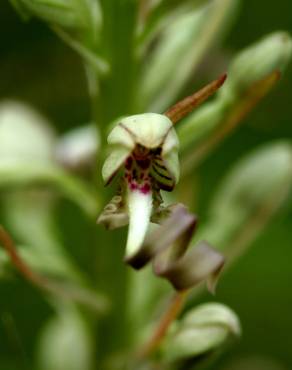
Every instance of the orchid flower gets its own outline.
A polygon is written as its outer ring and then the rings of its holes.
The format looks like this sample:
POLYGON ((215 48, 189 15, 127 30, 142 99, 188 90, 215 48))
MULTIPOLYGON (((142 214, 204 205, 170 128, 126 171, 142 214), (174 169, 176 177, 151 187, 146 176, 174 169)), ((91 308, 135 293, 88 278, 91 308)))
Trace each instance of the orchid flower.
POLYGON ((115 196, 99 218, 99 223, 104 223, 110 228, 122 226, 129 221, 129 231, 126 249, 128 256, 134 254, 143 241, 151 218, 157 212, 161 210, 162 199, 159 190, 172 191, 177 182, 179 177, 178 149, 179 145, 177 136, 171 121, 167 116, 153 113, 144 114, 131 116, 121 120, 114 128, 108 136, 108 144, 113 148, 105 162, 102 171, 102 175, 106 184, 110 183, 121 169, 123 174, 120 180, 120 188, 119 197, 115 196))
POLYGON ((110 184, 120 171, 122 175, 119 180, 119 188, 118 192, 104 209, 97 222, 103 224, 110 229, 123 226, 129 223, 129 229, 126 250, 126 261, 131 260, 136 254, 142 245, 146 235, 150 221, 160 223, 169 213, 169 207, 163 207, 163 201, 159 190, 172 191, 178 182, 180 169, 178 155, 179 141, 173 125, 209 97, 224 83, 227 75, 223 75, 196 93, 184 99, 172 107, 164 114, 148 113, 130 116, 120 120, 110 133, 107 140, 110 148, 110 153, 105 162, 102 171, 102 176, 106 185, 110 184))

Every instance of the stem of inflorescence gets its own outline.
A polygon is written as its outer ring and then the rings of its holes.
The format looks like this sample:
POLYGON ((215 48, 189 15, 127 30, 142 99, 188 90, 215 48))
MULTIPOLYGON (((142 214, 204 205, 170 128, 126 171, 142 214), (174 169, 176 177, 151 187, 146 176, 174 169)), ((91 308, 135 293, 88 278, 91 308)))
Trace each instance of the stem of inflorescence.
POLYGON ((146 342, 138 353, 138 358, 141 359, 148 357, 159 345, 163 339, 173 321, 177 318, 181 311, 183 307, 187 294, 187 290, 184 291, 176 292, 169 304, 166 310, 159 321, 155 329, 153 334, 147 342, 146 342))

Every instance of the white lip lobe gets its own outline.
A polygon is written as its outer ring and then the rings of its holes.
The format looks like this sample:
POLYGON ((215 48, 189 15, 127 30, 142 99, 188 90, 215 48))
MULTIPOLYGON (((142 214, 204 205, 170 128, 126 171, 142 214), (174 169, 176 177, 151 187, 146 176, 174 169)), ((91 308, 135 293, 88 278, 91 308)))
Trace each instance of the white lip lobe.
POLYGON ((149 224, 152 211, 152 193, 150 190, 147 194, 143 193, 139 190, 132 190, 128 189, 128 200, 129 222, 129 227, 127 243, 126 248, 126 252, 127 258, 132 257, 138 251, 144 240, 149 224))

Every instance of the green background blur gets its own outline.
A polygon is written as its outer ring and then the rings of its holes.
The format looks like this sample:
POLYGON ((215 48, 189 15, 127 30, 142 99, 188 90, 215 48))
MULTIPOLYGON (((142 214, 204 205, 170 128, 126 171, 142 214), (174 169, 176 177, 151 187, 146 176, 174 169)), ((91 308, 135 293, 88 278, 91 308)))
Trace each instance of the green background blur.
MULTIPOLYGON (((268 359, 266 370, 272 369, 271 365, 273 361, 282 365, 284 369, 292 369, 292 199, 251 247, 248 253, 220 280, 216 300, 225 303, 235 310, 241 319, 243 330, 243 337, 222 359, 222 369, 240 369, 230 364, 238 358, 259 356, 268 359)), ((0 100, 11 98, 30 103, 53 122, 57 131, 61 133, 90 119, 90 109, 84 73, 79 57, 62 43, 42 23, 35 21, 24 24, 6 0, 0 1, 0 100)), ((199 203, 199 214, 202 219, 213 190, 233 163, 252 148, 263 142, 268 142, 278 138, 292 138, 292 65, 290 65, 278 86, 268 98, 248 117, 240 128, 213 152, 199 169, 199 174, 204 185, 199 203)), ((34 356, 36 333, 50 313, 50 309, 36 290, 20 280, 11 280, 0 282, 0 370, 15 370, 30 369, 31 360, 34 356)), ((206 81, 209 75, 222 71, 229 57, 242 48, 268 33, 278 30, 286 30, 292 33, 292 0, 267 1, 263 0, 244 0, 237 18, 222 47, 215 45, 194 80, 194 87, 206 81)), ((81 238, 82 233, 86 233, 86 225, 77 211, 70 212, 71 205, 65 204, 63 211, 63 227, 69 231, 65 244, 72 245, 72 253, 84 267, 91 257, 91 252, 81 248, 86 244, 81 238)), ((258 370, 244 364, 243 369, 258 370)), ((210 300, 210 295, 202 298, 210 300)))

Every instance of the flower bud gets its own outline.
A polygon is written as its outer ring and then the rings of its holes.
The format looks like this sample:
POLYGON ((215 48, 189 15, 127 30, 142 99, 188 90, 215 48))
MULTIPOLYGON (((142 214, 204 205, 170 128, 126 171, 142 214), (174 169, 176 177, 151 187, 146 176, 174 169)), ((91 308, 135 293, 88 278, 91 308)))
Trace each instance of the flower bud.
POLYGON ((35 16, 49 23, 50 24, 59 26, 63 28, 74 30, 84 29, 88 29, 92 28, 93 33, 95 33, 101 22, 101 14, 98 1, 92 0, 78 0, 80 1, 72 0, 11 0, 16 9, 25 17, 35 16))
POLYGON ((190 171, 228 134, 233 130, 254 107, 262 99, 268 94, 278 80, 281 72, 283 71, 290 60, 292 55, 292 42, 290 37, 287 33, 279 31, 271 35, 266 36, 265 38, 250 46, 235 56, 228 70, 228 78, 226 82, 215 99, 194 112, 184 119, 178 129, 178 134, 181 146, 181 151, 189 151, 189 156, 184 158, 182 166, 182 172, 185 173, 190 171))
POLYGON ((45 118, 40 115, 30 107, 15 101, 7 101, 0 104, 0 161, 15 159, 13 160, 23 160, 38 162, 52 162, 55 142, 55 135, 45 118))
POLYGON ((232 63, 228 74, 229 78, 222 93, 224 97, 229 94, 237 96, 239 94, 243 93, 257 82, 261 80, 276 70, 283 71, 290 59, 292 54, 292 41, 290 35, 285 32, 278 31, 265 37, 261 40, 250 46, 238 54, 232 63))
POLYGON ((58 161, 66 167, 73 170, 78 169, 85 167, 91 167, 93 164, 99 148, 100 142, 99 133, 93 124, 88 125, 76 128, 70 131, 61 137, 58 141, 56 149, 56 156, 58 161))
MULTIPOLYGON (((289 142, 282 141, 272 144, 266 145, 256 150, 240 161, 236 165, 225 178, 215 195, 209 211, 209 221, 203 230, 200 236, 202 238, 208 236, 209 241, 219 247, 223 248, 228 247, 232 239, 232 244, 234 249, 236 235, 245 231, 249 235, 253 229, 255 235, 265 226, 272 216, 285 201, 290 193, 292 185, 292 148, 289 142), (254 221, 253 227, 247 226, 254 221)), ((245 243, 249 243, 251 239, 245 237, 245 243)))
POLYGON ((206 355, 218 349, 232 336, 239 336, 241 331, 239 321, 237 316, 231 309, 224 305, 216 303, 207 303, 199 306, 186 314, 181 321, 175 323, 165 341, 162 348, 162 353, 163 357, 166 362, 181 361, 193 359, 200 356, 206 355))
MULTIPOLYGON (((156 39, 155 46, 151 51, 144 69, 137 98, 139 107, 143 110, 148 109, 155 111, 162 111, 168 107, 175 99, 181 89, 196 71, 210 45, 224 33, 234 19, 238 5, 238 0, 217 0, 215 1, 209 1, 189 2, 185 7, 183 1, 177 2, 178 7, 170 19, 164 19, 166 26, 156 39)), ((176 3, 172 1, 167 6, 168 10, 176 3)))

